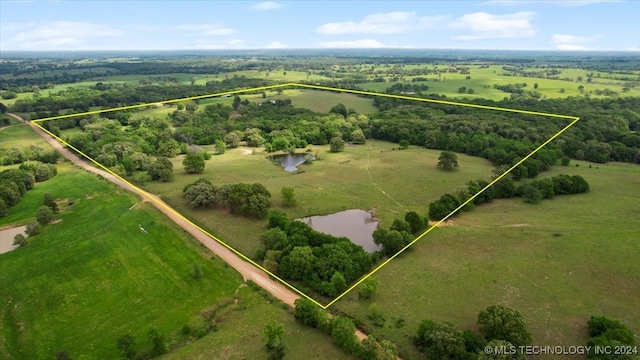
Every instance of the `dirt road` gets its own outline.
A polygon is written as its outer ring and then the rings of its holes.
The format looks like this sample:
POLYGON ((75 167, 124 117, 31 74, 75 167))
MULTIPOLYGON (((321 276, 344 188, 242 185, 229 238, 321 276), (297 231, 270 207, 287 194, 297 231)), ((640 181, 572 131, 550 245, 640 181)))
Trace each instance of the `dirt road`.
MULTIPOLYGON (((51 146, 76 165, 88 171, 99 175, 125 189, 136 194, 153 205, 177 224, 241 274, 245 280, 251 280, 280 300, 292 307, 295 300, 302 297, 277 281, 271 279, 269 275, 244 260, 190 223, 180 214, 155 195, 132 186, 117 177, 82 160, 76 154, 64 147, 55 139, 32 123, 27 123, 32 129, 46 140, 51 146)), ((357 330, 356 335, 361 340, 368 336, 357 330)), ((25 122, 19 115, 7 113, 19 121, 25 122)))

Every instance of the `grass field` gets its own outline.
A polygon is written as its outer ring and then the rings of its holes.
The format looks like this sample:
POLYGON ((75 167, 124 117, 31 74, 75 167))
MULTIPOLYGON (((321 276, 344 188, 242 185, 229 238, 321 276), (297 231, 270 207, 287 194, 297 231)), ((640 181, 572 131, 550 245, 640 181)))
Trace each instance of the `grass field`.
MULTIPOLYGON (((373 100, 361 97, 351 94, 326 91, 321 91, 301 89, 283 90, 282 94, 278 95, 276 91, 268 91, 265 99, 259 94, 240 94, 240 99, 248 99, 253 102, 259 103, 271 100, 278 100, 291 99, 293 106, 300 108, 306 108, 319 113, 328 113, 331 108, 339 103, 344 104, 348 109, 352 109, 361 114, 371 114, 377 112, 377 108, 373 104, 373 100)), ((209 104, 222 103, 230 106, 233 102, 233 97, 222 98, 217 97, 213 98, 200 100, 198 102, 201 106, 205 106, 209 104)))
POLYGON ((0 153, 4 150, 15 148, 22 150, 29 149, 31 145, 36 145, 44 148, 49 146, 48 145, 45 140, 36 134, 29 126, 30 125, 19 123, 21 124, 11 125, 0 129, 0 153))
POLYGON ((276 304, 270 304, 250 288, 242 287, 241 276, 214 257, 146 202, 131 208, 139 200, 104 180, 66 163, 58 166, 60 173, 49 181, 37 184, 13 210, 17 215, 0 219, 0 226, 12 223, 22 223, 32 218, 45 192, 50 193, 59 200, 62 211, 57 217, 61 222, 45 226, 42 233, 29 239, 29 245, 0 256, 0 334, 0 359, 50 359, 63 349, 73 358, 101 359, 117 358, 116 338, 129 332, 135 337, 138 351, 148 351, 151 346, 146 333, 152 327, 170 339, 172 345, 180 345, 183 340, 180 333, 183 326, 188 323, 194 330, 205 325, 204 315, 215 311, 216 332, 177 352, 177 358, 197 358, 204 347, 209 354, 227 354, 227 358, 241 358, 264 352, 261 333, 266 321, 273 319, 286 324, 289 351, 292 357, 310 355, 316 359, 330 353, 331 358, 349 358, 321 332, 296 324, 292 316, 276 304), (199 264, 204 274, 200 279, 192 278, 193 263, 199 264), (147 234, 138 229, 142 226, 147 234))
POLYGON ((636 300, 640 292, 640 254, 638 218, 640 211, 640 169, 637 165, 613 163, 589 167, 586 162, 579 162, 580 166, 556 167, 540 176, 547 177, 562 173, 582 175, 591 185, 591 193, 568 196, 561 196, 532 205, 516 200, 495 201, 455 218, 450 225, 434 230, 405 254, 401 255, 375 275, 380 281, 379 293, 373 301, 379 305, 387 319, 385 328, 375 327, 366 317, 369 303, 358 300, 357 289, 335 305, 339 309, 361 319, 373 329, 373 333, 390 339, 398 345, 404 359, 422 359, 408 338, 414 335, 421 320, 449 321, 463 329, 477 329, 475 324, 478 312, 490 305, 501 304, 519 310, 523 315, 536 345, 584 345, 588 337, 586 323, 591 315, 603 315, 624 321, 636 334, 640 333, 640 312, 636 300), (404 319, 404 327, 395 326, 397 319, 404 319))
MULTIPOLYGON (((0 256, 1 312, 2 336, 5 340, 0 345, 0 357, 7 359, 37 359, 52 358, 58 350, 65 350, 74 358, 84 355, 94 358, 116 358, 115 340, 126 332, 134 335, 143 348, 149 347, 146 331, 151 327, 166 335, 176 332, 185 324, 197 319, 201 311, 231 296, 241 283, 240 277, 218 260, 211 261, 186 235, 152 207, 144 204, 129 210, 138 200, 108 183, 80 170, 63 165, 59 175, 26 194, 21 204, 37 204, 45 190, 56 198, 74 201, 71 207, 66 200, 61 202, 63 212, 57 216, 62 222, 44 227, 42 233, 28 240, 29 245, 0 256), (193 263, 200 264, 206 276, 196 280, 191 275, 193 263), (139 226, 144 227, 148 234, 141 232, 139 226)), ((34 209, 23 209, 25 214, 34 214, 34 209)))
MULTIPOLYGON (((496 100, 510 97, 510 94, 493 88, 494 84, 501 85, 526 83, 524 90, 535 90, 539 92, 546 98, 559 98, 584 95, 578 90, 578 86, 584 86, 583 91, 593 97, 603 97, 596 94, 596 90, 609 89, 615 91, 621 96, 640 96, 640 87, 631 88, 628 92, 621 92, 625 82, 620 80, 607 79, 611 74, 601 73, 601 78, 594 77, 590 84, 585 81, 587 71, 575 68, 563 69, 558 79, 541 78, 506 75, 500 66, 494 65, 483 69, 477 65, 468 66, 470 74, 450 73, 446 72, 439 75, 424 75, 419 77, 427 78, 429 81, 412 83, 411 79, 419 76, 406 76, 402 83, 410 84, 426 85, 430 88, 422 93, 427 94, 434 93, 452 98, 466 98, 470 99, 481 98, 496 100), (458 89, 462 87, 473 88, 474 94, 458 93, 458 89), (582 82, 577 81, 578 76, 584 77, 582 82), (537 82, 538 88, 533 88, 537 82), (564 77, 571 80, 562 80, 564 77), (471 79, 466 79, 467 75, 471 79)), ((359 84, 363 89, 382 92, 395 82, 372 82, 359 84)), ((526 71, 539 71, 541 69, 525 68, 526 71)), ((412 66, 407 64, 405 70, 411 70, 412 66)), ((430 67, 426 65, 422 67, 430 67)))
POLYGON ((396 144, 381 141, 369 140, 366 145, 349 147, 342 153, 328 153, 328 146, 313 147, 312 152, 320 151, 320 160, 310 165, 302 165, 299 169, 305 171, 296 174, 288 173, 266 159, 267 153, 251 155, 251 150, 247 148, 232 149, 207 161, 204 175, 188 175, 184 173, 181 156, 172 159, 174 166, 174 181, 167 183, 149 183, 144 188, 165 198, 179 211, 194 219, 246 255, 251 256, 257 246, 259 233, 263 231, 266 222, 233 216, 221 210, 193 210, 188 207, 182 195, 182 187, 201 177, 209 178, 216 184, 243 182, 260 182, 272 193, 272 203, 274 207, 282 207, 280 193, 281 187, 294 187, 298 205, 285 211, 292 217, 301 217, 316 214, 326 214, 352 208, 369 209, 378 206, 378 216, 386 228, 396 218, 411 210, 426 214, 428 204, 442 195, 471 180, 490 177, 492 166, 487 160, 458 154, 460 166, 457 171, 447 172, 435 169, 440 152, 413 147, 402 151, 392 151, 396 144))
POLYGON ((285 328, 284 342, 287 349, 287 359, 355 359, 333 344, 331 338, 320 331, 313 331, 305 325, 298 323, 290 313, 277 306, 271 304, 246 286, 239 290, 240 303, 222 317, 216 332, 211 333, 194 343, 188 345, 162 358, 166 360, 174 359, 178 360, 187 359, 193 360, 200 359, 218 359, 222 360, 231 359, 266 359, 268 355, 264 345, 262 335, 265 324, 270 320, 274 320, 283 324, 285 328))

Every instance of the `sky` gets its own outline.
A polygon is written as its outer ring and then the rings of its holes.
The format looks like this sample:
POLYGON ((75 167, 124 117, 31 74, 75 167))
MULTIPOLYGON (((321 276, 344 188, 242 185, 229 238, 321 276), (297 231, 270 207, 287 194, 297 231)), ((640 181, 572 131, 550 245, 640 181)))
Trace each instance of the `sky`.
POLYGON ((229 1, 173 1, 169 0, 109 1, 0 0, 0 51, 17 50, 167 50, 246 49, 375 48, 542 50, 640 51, 640 0, 575 0, 535 1, 531 0, 431 1, 229 1))

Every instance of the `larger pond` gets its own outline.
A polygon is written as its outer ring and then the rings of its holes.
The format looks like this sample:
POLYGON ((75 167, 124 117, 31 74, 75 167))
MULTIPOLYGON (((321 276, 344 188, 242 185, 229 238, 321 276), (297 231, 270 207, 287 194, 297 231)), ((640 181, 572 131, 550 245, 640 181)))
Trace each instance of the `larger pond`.
POLYGON ((368 252, 374 252, 381 249, 373 241, 372 233, 377 229, 380 221, 367 211, 358 209, 351 209, 323 216, 314 216, 297 219, 296 220, 304 222, 317 231, 339 237, 346 237, 354 243, 363 247, 368 252))
POLYGON ((26 226, 17 226, 19 227, 8 228, 0 230, 0 254, 8 252, 17 248, 18 246, 13 246, 14 237, 18 234, 24 234, 26 226))
POLYGON ((289 154, 273 155, 268 156, 268 159, 272 161, 277 162, 282 166, 283 166, 285 171, 290 172, 295 172, 298 166, 304 163, 307 159, 312 160, 313 158, 310 154, 298 153, 293 153, 295 154, 287 153, 289 154))

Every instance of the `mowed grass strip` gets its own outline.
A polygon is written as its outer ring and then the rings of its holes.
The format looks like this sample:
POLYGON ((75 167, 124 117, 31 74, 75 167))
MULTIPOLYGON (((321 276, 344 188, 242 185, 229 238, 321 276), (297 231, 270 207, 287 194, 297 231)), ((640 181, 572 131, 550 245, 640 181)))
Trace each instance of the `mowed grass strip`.
POLYGON ((640 199, 639 187, 640 169, 637 165, 616 163, 594 165, 579 161, 580 166, 555 167, 539 176, 548 177, 562 173, 581 175, 590 183, 591 192, 579 195, 561 196, 532 205, 519 199, 494 201, 455 218, 446 226, 434 230, 405 254, 401 255, 375 275, 380 281, 379 293, 372 301, 378 304, 387 320, 385 327, 375 327, 367 317, 368 302, 359 301, 356 290, 336 304, 337 308, 361 319, 370 326, 374 334, 387 337, 399 345, 403 359, 422 359, 409 338, 414 335, 421 320, 448 321, 463 329, 475 329, 478 312, 490 305, 501 304, 519 310, 523 315, 535 345, 559 345, 570 346, 585 345, 588 338, 586 324, 591 315, 603 315, 624 321, 636 334, 640 333, 640 311, 637 306, 637 298, 640 293, 640 252, 638 218, 640 199), (395 325, 399 318, 403 324, 400 328, 395 325))
MULTIPOLYGON (((178 332, 183 325, 199 318, 202 310, 231 298, 241 282, 239 275, 225 266, 220 260, 215 260, 180 229, 148 204, 140 204, 131 209, 138 199, 102 179, 78 169, 62 167, 58 176, 28 193, 23 204, 37 204, 41 194, 34 192, 47 183, 47 190, 56 198, 64 200, 61 204, 62 211, 57 217, 61 222, 45 226, 40 234, 29 239, 28 246, 0 255, 0 322, 1 326, 0 359, 30 359, 53 358, 58 350, 66 350, 73 359, 83 356, 102 359, 117 358, 116 338, 128 333, 134 335, 141 349, 150 349, 147 330, 155 327, 163 336, 178 332), (201 266, 204 276, 196 280, 191 274, 194 262, 201 266)), ((20 209, 31 217, 34 209, 20 209)))
POLYGON ((265 230, 266 221, 249 219, 231 215, 223 209, 191 209, 183 197, 182 190, 184 186, 202 177, 210 179, 216 185, 242 182, 262 184, 272 193, 272 207, 282 207, 281 187, 293 187, 298 205, 284 210, 293 218, 315 215, 323 215, 343 210, 356 208, 368 210, 375 207, 384 227, 389 227, 395 218, 402 217, 410 209, 426 216, 429 203, 471 180, 490 178, 492 165, 484 159, 458 154, 459 169, 449 172, 437 169, 437 161, 440 151, 411 147, 406 150, 392 150, 397 144, 375 140, 368 140, 366 145, 350 146, 340 153, 330 153, 327 146, 311 146, 311 155, 319 152, 320 160, 299 167, 300 173, 295 174, 286 172, 266 158, 269 154, 263 152, 254 154, 250 148, 239 148, 227 150, 226 154, 214 156, 206 162, 204 174, 186 174, 183 169, 181 156, 172 159, 174 167, 174 180, 167 183, 148 183, 145 188, 169 201, 178 211, 197 222, 247 256, 252 256, 259 245, 258 235, 265 230))

